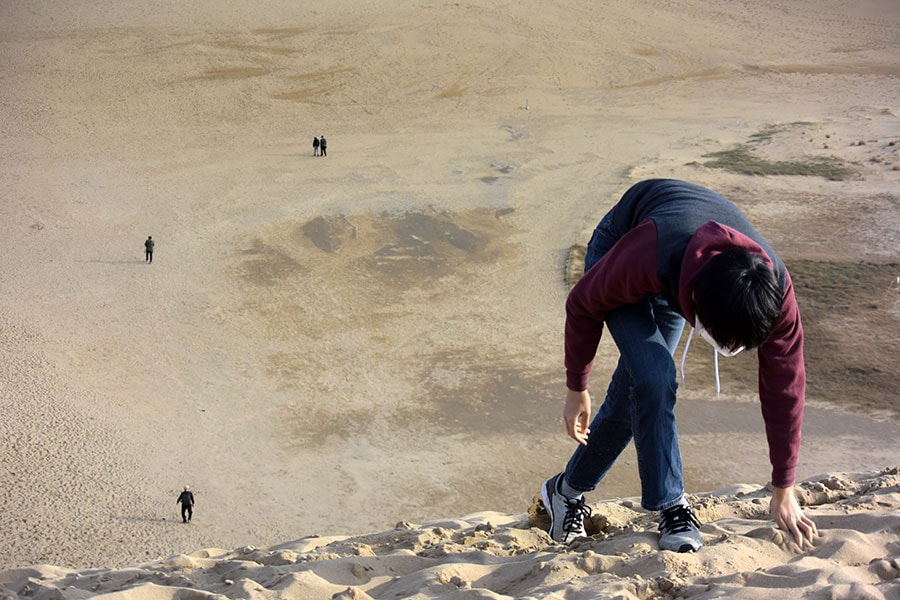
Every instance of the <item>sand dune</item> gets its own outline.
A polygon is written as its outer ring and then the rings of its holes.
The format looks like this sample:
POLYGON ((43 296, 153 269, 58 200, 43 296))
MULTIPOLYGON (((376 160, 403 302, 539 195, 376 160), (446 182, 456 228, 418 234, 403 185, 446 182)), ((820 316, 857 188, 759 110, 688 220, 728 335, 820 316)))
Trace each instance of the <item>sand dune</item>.
MULTIPOLYGON (((646 176, 681 177, 718 189, 739 203, 790 265, 807 331, 808 403, 799 476, 830 481, 831 473, 871 473, 849 484, 856 481, 888 481, 900 455, 897 409, 900 137, 897 99, 899 8, 893 0, 758 2, 460 2, 334 0, 316 5, 293 2, 50 2, 0 3, 0 194, 0 534, 0 569, 7 589, 75 586, 73 577, 131 594, 170 595, 143 583, 210 589, 224 583, 198 567, 230 571, 248 545, 264 548, 307 537, 284 549, 257 551, 259 559, 284 552, 321 560, 311 541, 342 538, 320 571, 284 573, 285 596, 298 595, 294 579, 329 594, 354 586, 375 597, 388 594, 387 566, 368 576, 325 575, 349 567, 342 543, 366 532, 490 511, 491 515, 403 531, 448 554, 445 568, 419 562, 425 547, 375 548, 403 581, 394 589, 429 596, 470 586, 509 595, 583 594, 611 564, 624 586, 650 585, 674 558, 652 552, 653 535, 636 531, 596 538, 584 549, 604 558, 609 539, 623 541, 621 562, 556 547, 519 523, 542 480, 561 469, 572 448, 561 427, 563 314, 568 260, 621 191, 646 176), (174 500, 185 483, 197 491, 197 514, 190 527, 180 525, 174 500), (505 553, 520 545, 530 553, 521 590, 505 553), (472 567, 451 575, 455 552, 473 552, 472 567), (326 134, 330 156, 313 158, 311 138, 326 134), (151 234, 158 241, 153 265, 144 264, 142 243, 151 234), (460 585, 432 590, 438 579, 459 575, 460 585), (561 561, 542 570, 546 551, 561 561), (196 549, 224 548, 205 560, 196 549)), ((673 583, 698 596, 696 585, 794 586, 851 597, 864 585, 888 597, 897 541, 895 492, 887 491, 808 555, 747 532, 769 526, 756 512, 712 516, 706 538, 726 537, 673 583), (835 547, 861 540, 883 550, 862 555, 835 547), (732 559, 731 545, 767 561, 752 565, 732 559)), ((677 409, 689 492, 700 495, 741 481, 756 489, 768 482, 769 468, 749 356, 723 364, 723 394, 716 398, 710 358, 691 351, 677 409)), ((630 450, 589 501, 611 508, 640 493, 630 450)), ((597 397, 615 360, 614 347, 604 340, 592 384, 597 397)), ((824 518, 848 505, 831 498, 813 510, 824 518)), ((729 491, 725 504, 745 501, 729 491)))
POLYGON ((571 597, 588 598, 767 598, 771 596, 817 598, 896 598, 900 593, 897 525, 900 520, 900 468, 877 473, 833 474, 802 483, 798 493, 821 530, 815 545, 801 550, 767 519, 767 491, 741 484, 693 498, 705 523, 701 531, 707 545, 696 555, 657 551, 654 518, 637 507, 637 498, 603 502, 593 506, 594 535, 565 546, 552 542, 541 525, 541 507, 535 504, 529 514, 510 515, 488 512, 424 524, 400 523, 392 530, 358 536, 306 538, 267 548, 249 546, 230 551, 209 549, 120 569, 66 570, 46 565, 0 572, 0 592, 34 598, 84 598, 96 596, 162 600, 190 597, 261 598, 442 598, 446 597, 505 598, 571 597))

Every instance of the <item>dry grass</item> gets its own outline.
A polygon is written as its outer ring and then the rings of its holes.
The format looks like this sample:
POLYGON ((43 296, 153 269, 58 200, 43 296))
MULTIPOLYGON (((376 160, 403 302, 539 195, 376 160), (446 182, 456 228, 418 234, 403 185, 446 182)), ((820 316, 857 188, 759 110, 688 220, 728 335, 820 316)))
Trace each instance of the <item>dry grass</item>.
POLYGON ((703 155, 703 157, 713 159, 701 164, 706 167, 721 169, 737 174, 757 176, 787 176, 794 175, 816 177, 821 177, 831 181, 844 181, 854 176, 855 172, 837 159, 818 157, 801 160, 769 160, 756 155, 748 145, 738 145, 726 150, 714 152, 703 155))

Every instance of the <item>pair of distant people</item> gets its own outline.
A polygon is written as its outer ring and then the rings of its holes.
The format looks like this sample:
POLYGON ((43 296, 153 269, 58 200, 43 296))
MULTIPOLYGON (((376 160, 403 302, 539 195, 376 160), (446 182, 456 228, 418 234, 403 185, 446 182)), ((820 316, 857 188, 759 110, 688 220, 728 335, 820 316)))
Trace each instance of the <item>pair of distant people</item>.
POLYGON ((313 144, 314 156, 327 156, 327 141, 324 135, 319 137, 314 137, 313 144))

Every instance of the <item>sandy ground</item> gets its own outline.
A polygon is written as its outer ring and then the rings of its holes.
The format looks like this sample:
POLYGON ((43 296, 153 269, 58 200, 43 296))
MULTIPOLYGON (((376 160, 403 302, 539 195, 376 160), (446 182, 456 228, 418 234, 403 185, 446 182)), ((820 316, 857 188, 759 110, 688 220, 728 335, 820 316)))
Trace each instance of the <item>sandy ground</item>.
POLYGON ((688 598, 698 600, 727 597, 748 600, 772 598, 894 599, 900 596, 900 560, 897 556, 897 523, 900 516, 900 471, 896 468, 876 473, 835 473, 800 484, 797 493, 822 530, 814 546, 801 549, 766 522, 767 491, 743 484, 691 498, 701 518, 708 522, 700 530, 706 546, 699 552, 684 554, 656 550, 656 524, 645 511, 635 508, 638 497, 595 503, 591 521, 593 534, 565 546, 553 542, 542 527, 542 514, 533 506, 527 514, 479 513, 421 524, 402 522, 392 529, 358 536, 308 537, 266 548, 247 546, 231 550, 209 548, 118 569, 71 570, 45 565, 0 571, 0 593, 31 598, 104 598, 151 600, 210 598, 370 600, 374 598, 569 598, 634 600, 688 598))
MULTIPOLYGON (((4 441, 0 473, 0 566, 118 567, 208 548, 265 547, 312 535, 351 535, 483 511, 521 515, 545 478, 561 469, 573 448, 562 427, 562 333, 568 257, 625 188, 646 176, 682 177, 720 190, 744 208, 792 269, 807 331, 809 394, 799 478, 894 468, 900 456, 899 372, 900 180, 900 5, 890 0, 765 2, 532 2, 280 2, 39 2, 0 2, 0 127, 0 422, 4 441), (766 161, 832 162, 848 170, 843 177, 748 175, 712 167, 710 154, 739 147, 766 161), (182 526, 174 502, 184 483, 192 485, 198 500, 193 524, 182 526), (327 158, 313 158, 311 138, 323 134, 330 140, 327 158), (158 240, 153 265, 144 263, 143 240, 158 240)), ((723 392, 716 398, 710 356, 693 349, 677 407, 689 493, 701 493, 737 483, 764 486, 769 470, 750 356, 723 365, 723 392)), ((633 453, 625 455, 590 501, 638 495, 633 453)), ((600 397, 616 353, 604 340, 591 389, 600 397)))

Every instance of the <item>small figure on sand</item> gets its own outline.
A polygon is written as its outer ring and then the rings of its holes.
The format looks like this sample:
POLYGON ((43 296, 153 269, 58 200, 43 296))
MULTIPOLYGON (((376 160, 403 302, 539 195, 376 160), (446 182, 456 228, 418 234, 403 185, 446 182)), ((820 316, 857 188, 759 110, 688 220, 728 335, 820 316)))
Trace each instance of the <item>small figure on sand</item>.
POLYGON ((315 156, 319 156, 320 148, 320 141, 318 137, 314 137, 313 143, 314 155, 315 156))
POLYGON ((323 136, 320 136, 319 144, 320 146, 320 155, 323 156, 327 156, 327 143, 326 139, 323 134, 323 136))
POLYGON ((192 508, 194 504, 194 498, 189 485, 185 485, 176 502, 181 504, 181 513, 184 524, 190 522, 192 518, 192 508))
POLYGON ((151 236, 148 237, 144 244, 145 248, 145 262, 153 264, 152 263, 155 243, 151 236))

